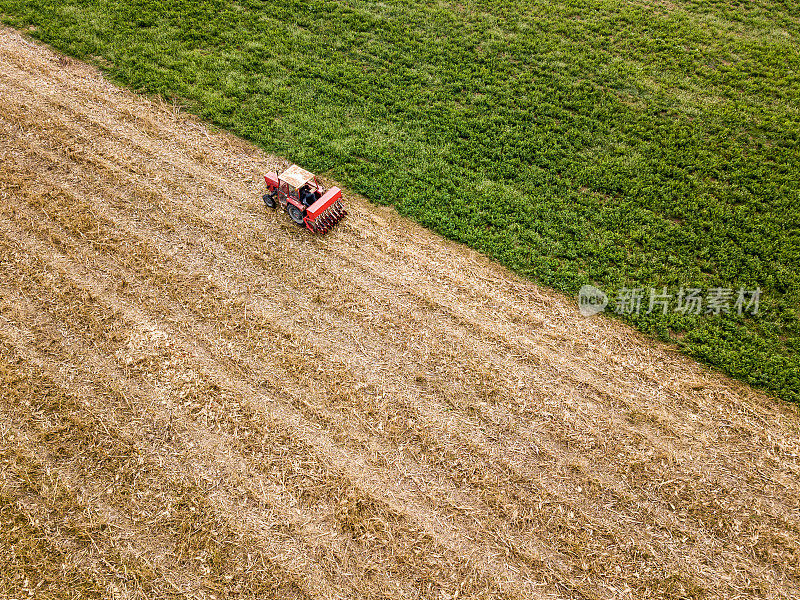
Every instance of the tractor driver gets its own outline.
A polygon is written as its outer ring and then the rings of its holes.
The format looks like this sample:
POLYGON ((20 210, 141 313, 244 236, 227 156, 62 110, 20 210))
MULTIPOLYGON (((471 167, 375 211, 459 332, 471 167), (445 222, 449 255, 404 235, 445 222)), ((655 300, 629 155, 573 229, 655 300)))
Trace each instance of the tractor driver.
POLYGON ((298 197, 301 203, 308 207, 312 205, 316 199, 315 195, 311 190, 309 185, 306 182, 298 191, 298 197))

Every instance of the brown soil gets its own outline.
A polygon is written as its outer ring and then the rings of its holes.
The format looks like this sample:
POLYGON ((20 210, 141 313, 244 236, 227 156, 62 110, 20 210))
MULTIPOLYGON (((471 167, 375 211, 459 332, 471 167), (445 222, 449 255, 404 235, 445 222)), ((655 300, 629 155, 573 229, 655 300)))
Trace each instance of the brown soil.
POLYGON ((574 301, 525 281, 477 255, 359 198, 345 198, 351 215, 326 237, 315 237, 261 204, 262 175, 280 161, 171 107, 119 90, 92 68, 0 30, 0 595, 8 597, 223 598, 800 598, 800 419, 796 410, 704 368, 610 319, 580 317, 574 301))

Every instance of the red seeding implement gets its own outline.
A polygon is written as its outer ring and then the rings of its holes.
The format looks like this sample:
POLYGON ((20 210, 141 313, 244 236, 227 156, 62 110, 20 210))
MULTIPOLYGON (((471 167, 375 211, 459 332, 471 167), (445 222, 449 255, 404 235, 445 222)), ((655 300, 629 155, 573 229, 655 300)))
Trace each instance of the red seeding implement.
POLYGON ((264 178, 269 192, 262 197, 267 208, 275 208, 279 202, 294 222, 316 233, 326 233, 347 214, 341 202, 341 190, 337 187, 333 187, 326 191, 313 174, 293 164, 279 175, 273 172, 268 173, 264 178))

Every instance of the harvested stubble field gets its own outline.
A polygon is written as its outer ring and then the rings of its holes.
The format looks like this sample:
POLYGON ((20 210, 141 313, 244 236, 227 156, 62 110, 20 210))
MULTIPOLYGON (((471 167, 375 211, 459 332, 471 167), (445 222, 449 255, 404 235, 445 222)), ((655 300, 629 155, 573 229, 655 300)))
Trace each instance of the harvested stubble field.
POLYGON ((570 299, 539 288, 383 209, 349 196, 350 217, 328 237, 313 237, 260 205, 260 175, 280 161, 227 134, 211 131, 198 120, 110 85, 96 70, 0 31, 0 437, 0 595, 5 597, 228 598, 796 598, 800 596, 800 421, 797 410, 710 371, 610 319, 582 319, 570 299))

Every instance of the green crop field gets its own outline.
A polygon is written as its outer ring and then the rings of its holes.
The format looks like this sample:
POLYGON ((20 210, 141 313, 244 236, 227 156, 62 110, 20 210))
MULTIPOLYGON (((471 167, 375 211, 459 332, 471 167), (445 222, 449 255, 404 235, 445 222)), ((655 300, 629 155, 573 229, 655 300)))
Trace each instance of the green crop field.
POLYGON ((374 201, 387 204, 448 237, 466 243, 528 277, 571 294, 587 283, 609 292, 612 311, 630 312, 630 306, 614 297, 620 288, 643 288, 643 310, 620 316, 644 331, 679 345, 687 354, 788 400, 800 401, 800 278, 796 269, 800 252, 800 4, 791 0, 487 1, 350 1, 194 0, 0 0, 2 20, 65 52, 97 64, 115 80, 143 92, 173 100, 210 121, 309 168, 327 174, 374 201), (719 314, 694 314, 658 309, 647 315, 649 289, 666 289, 676 303, 679 288, 732 290, 719 314), (759 312, 736 310, 737 291, 761 289, 759 312))

